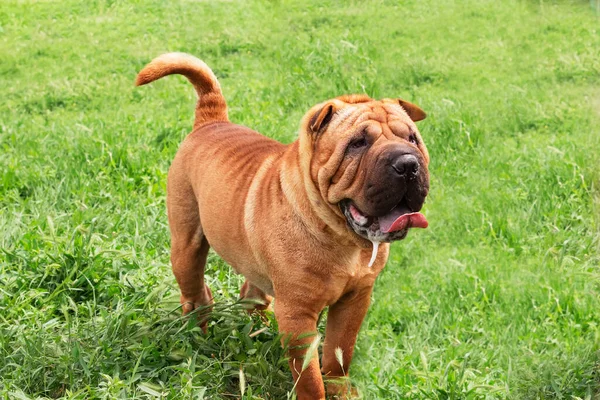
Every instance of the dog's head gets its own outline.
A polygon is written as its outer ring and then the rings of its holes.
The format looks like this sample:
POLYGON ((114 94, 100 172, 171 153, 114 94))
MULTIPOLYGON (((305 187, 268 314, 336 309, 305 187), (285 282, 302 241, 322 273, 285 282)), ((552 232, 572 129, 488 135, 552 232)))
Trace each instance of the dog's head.
POLYGON ((310 152, 309 175, 321 197, 339 218, 344 218, 353 232, 365 239, 378 242, 388 242, 403 239, 411 227, 427 228, 427 220, 420 212, 429 190, 429 155, 415 123, 425 118, 425 113, 417 106, 401 99, 385 99, 377 101, 363 95, 341 96, 315 106, 303 117, 300 135, 303 151, 310 152))

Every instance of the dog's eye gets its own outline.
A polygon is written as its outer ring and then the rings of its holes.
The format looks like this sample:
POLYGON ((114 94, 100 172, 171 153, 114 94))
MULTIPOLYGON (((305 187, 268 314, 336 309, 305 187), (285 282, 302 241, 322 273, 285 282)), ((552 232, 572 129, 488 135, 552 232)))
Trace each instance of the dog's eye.
POLYGON ((364 147, 367 146, 368 143, 365 137, 363 135, 362 137, 355 139, 349 144, 349 148, 354 149, 359 149, 364 147))
POLYGON ((418 145, 418 140, 415 134, 411 134, 409 137, 409 142, 413 143, 414 145, 418 145))

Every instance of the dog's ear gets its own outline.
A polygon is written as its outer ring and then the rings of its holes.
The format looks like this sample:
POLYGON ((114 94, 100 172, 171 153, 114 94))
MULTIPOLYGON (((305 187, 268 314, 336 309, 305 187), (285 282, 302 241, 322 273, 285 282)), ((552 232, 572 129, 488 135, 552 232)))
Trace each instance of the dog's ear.
POLYGON ((426 118, 426 114, 421 108, 414 104, 407 101, 400 99, 396 99, 400 105, 406 112, 411 119, 415 122, 420 121, 426 118))
POLYGON ((314 133, 318 133, 325 129, 328 124, 331 120, 336 110, 335 106, 332 102, 328 102, 321 108, 316 111, 309 120, 308 128, 314 133))

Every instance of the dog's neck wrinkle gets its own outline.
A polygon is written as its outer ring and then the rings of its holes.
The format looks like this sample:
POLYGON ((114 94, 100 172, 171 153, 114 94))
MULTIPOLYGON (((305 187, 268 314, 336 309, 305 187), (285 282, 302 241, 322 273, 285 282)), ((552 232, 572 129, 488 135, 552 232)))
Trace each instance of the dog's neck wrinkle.
POLYGON ((321 195, 318 189, 309 177, 302 172, 309 171, 309 160, 302 156, 300 143, 297 141, 290 145, 282 158, 282 162, 286 164, 286 174, 280 172, 279 177, 284 196, 300 220, 310 222, 303 224, 311 235, 323 244, 335 242, 337 246, 341 245, 360 248, 364 247, 352 237, 346 226, 346 222, 340 218, 332 207, 321 195), (292 190, 293 187, 300 187, 305 190, 292 190), (298 198, 298 193, 303 198, 298 198))
POLYGON ((279 187, 281 188, 283 196, 286 200, 305 230, 309 231, 312 236, 318 238, 322 235, 320 229, 314 229, 314 227, 324 225, 314 212, 312 208, 306 206, 312 203, 304 191, 305 190, 295 190, 295 188, 303 188, 304 184, 301 169, 297 166, 300 161, 298 146, 298 142, 292 143, 284 154, 279 165, 279 172, 277 176, 279 180, 279 187))

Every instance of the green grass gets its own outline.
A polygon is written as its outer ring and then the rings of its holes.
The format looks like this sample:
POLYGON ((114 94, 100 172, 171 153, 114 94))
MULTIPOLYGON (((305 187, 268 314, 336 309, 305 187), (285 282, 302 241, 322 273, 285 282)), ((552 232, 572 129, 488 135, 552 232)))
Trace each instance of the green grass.
POLYGON ((169 267, 169 244, 164 201, 167 168, 180 142, 191 128, 195 94, 186 79, 172 76, 143 89, 132 86, 136 73, 152 58, 166 51, 185 51, 204 59, 220 78, 233 120, 287 143, 294 140, 301 115, 314 103, 345 93, 366 93, 375 97, 402 97, 423 107, 430 116, 419 125, 431 155, 431 194, 425 209, 431 227, 393 245, 390 261, 376 284, 371 308, 360 334, 351 377, 366 399, 599 399, 600 389, 600 19, 588 1, 358 1, 341 3, 326 1, 184 1, 164 2, 86 1, 40 2, 7 0, 0 7, 0 396, 7 399, 48 398, 89 399, 166 397, 223 399, 240 398, 240 367, 247 383, 244 398, 284 399, 293 387, 274 321, 251 320, 235 303, 241 280, 214 254, 206 272, 218 304, 207 335, 202 335, 193 321, 179 318, 177 287, 169 267))

